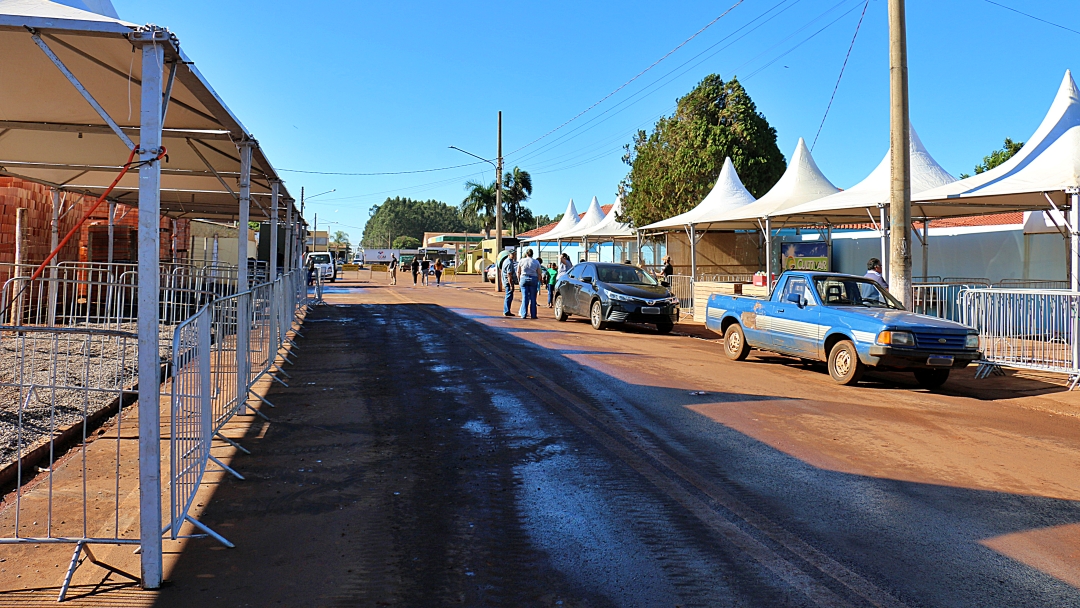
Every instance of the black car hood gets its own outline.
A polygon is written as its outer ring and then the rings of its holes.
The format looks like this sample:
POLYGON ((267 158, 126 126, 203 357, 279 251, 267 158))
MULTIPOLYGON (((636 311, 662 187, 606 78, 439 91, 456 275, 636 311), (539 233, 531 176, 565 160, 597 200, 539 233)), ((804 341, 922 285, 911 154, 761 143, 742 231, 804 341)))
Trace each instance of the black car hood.
POLYGON ((665 287, 658 285, 654 286, 642 285, 604 283, 600 285, 605 289, 614 292, 633 297, 648 299, 660 299, 670 297, 670 293, 665 287))

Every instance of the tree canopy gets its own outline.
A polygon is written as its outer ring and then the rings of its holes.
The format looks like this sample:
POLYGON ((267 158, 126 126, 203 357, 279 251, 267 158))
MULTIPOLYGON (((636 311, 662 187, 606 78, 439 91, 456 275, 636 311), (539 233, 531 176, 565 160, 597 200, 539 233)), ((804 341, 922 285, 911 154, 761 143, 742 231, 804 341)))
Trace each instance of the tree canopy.
POLYGON ((435 200, 422 201, 399 197, 385 199, 384 203, 372 207, 362 237, 362 243, 368 248, 388 247, 396 237, 407 236, 421 240, 424 232, 460 232, 466 230, 467 226, 457 208, 435 200))
POLYGON ((526 171, 515 166, 512 171, 507 172, 503 177, 503 199, 505 206, 505 210, 512 227, 512 235, 517 236, 519 222, 527 226, 534 221, 531 211, 523 205, 530 198, 533 189, 531 175, 526 171))
POLYGON ((399 236, 392 241, 392 249, 415 249, 419 247, 421 243, 420 239, 409 236, 403 236, 399 236))
MULTIPOLYGON (((504 175, 502 199, 504 230, 508 229, 516 236, 519 226, 530 227, 536 222, 533 212, 523 204, 532 195, 532 181, 529 173, 516 166, 504 175)), ((489 184, 484 184, 474 181, 469 181, 464 185, 467 193, 459 208, 463 220, 487 232, 493 231, 495 225, 496 185, 494 181, 489 184)))
MULTIPOLYGON (((1002 148, 994 151, 983 158, 983 162, 974 167, 975 174, 980 174, 1002 164, 1016 154, 1023 146, 1025 142, 1015 142, 1010 138, 1006 137, 1002 148)), ((966 178, 972 175, 964 173, 960 175, 961 179, 966 178)))
POLYGON ((756 197, 760 197, 774 185, 786 169, 786 162, 776 143, 776 133, 736 78, 724 82, 717 74, 706 76, 691 92, 678 100, 674 115, 660 118, 651 133, 641 130, 635 135, 632 145, 628 144, 623 159, 631 168, 620 187, 624 197, 622 218, 641 226, 690 210, 703 199, 715 183, 726 157, 730 157, 744 185, 756 197))

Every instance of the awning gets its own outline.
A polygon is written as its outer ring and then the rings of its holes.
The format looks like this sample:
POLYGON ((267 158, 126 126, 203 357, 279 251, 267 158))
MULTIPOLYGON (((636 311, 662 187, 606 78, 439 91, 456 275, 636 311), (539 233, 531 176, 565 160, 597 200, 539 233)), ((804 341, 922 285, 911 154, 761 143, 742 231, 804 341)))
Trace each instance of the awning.
MULTIPOLYGON (((135 24, 43 0, 0 0, 0 49, 6 86, 0 88, 0 172, 69 191, 98 197, 117 176, 139 131, 141 53, 135 52, 129 38, 138 28, 135 24)), ((271 181, 280 179, 253 137, 214 92, 173 36, 170 44, 165 44, 165 82, 173 74, 162 139, 169 156, 161 171, 161 212, 170 216, 228 220, 238 218, 240 158, 237 144, 252 141, 251 220, 269 217, 271 181)), ((114 189, 110 200, 137 206, 139 176, 133 170, 114 189)), ((280 192, 283 202, 291 199, 282 185, 280 192)))

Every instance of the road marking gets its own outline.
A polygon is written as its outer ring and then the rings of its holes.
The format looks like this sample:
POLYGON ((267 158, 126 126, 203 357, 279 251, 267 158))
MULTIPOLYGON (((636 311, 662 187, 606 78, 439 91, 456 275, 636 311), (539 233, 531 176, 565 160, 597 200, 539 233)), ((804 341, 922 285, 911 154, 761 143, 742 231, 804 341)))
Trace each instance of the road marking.
MULTIPOLYGON (((564 388, 533 365, 523 362, 511 352, 491 342, 467 327, 469 319, 453 314, 457 317, 464 343, 509 376, 550 407, 556 410, 711 528, 738 547, 794 588, 799 589, 818 605, 831 607, 852 605, 805 571, 723 516, 715 507, 722 507, 771 540, 797 556, 822 574, 832 579, 872 605, 884 608, 906 608, 904 603, 743 503, 725 490, 702 477, 662 450, 650 445, 630 430, 619 427, 607 415, 564 388), (688 485, 706 496, 706 500, 689 489, 688 485)), ((436 305, 421 309, 444 324, 455 323, 450 311, 436 305)))

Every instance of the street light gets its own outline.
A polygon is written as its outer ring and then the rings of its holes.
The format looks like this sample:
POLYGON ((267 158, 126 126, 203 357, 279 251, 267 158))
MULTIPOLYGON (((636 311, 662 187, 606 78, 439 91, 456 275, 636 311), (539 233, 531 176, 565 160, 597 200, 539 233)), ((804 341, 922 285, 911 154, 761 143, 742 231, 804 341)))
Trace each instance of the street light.
MULTIPOLYGON (((305 198, 304 190, 302 187, 301 192, 301 207, 302 212, 306 201, 326 194, 336 192, 336 188, 305 198)), ((314 215, 314 220, 312 232, 313 232, 313 251, 317 251, 317 212, 314 215)))
MULTIPOLYGON (((496 263, 498 259, 498 254, 503 250, 502 225, 502 167, 503 163, 502 150, 502 114, 499 110, 498 117, 498 138, 496 163, 452 145, 448 147, 493 165, 496 171, 496 223, 495 227, 497 244, 493 253, 496 263)), ((496 271, 495 287, 497 291, 503 291, 501 272, 496 271)))

